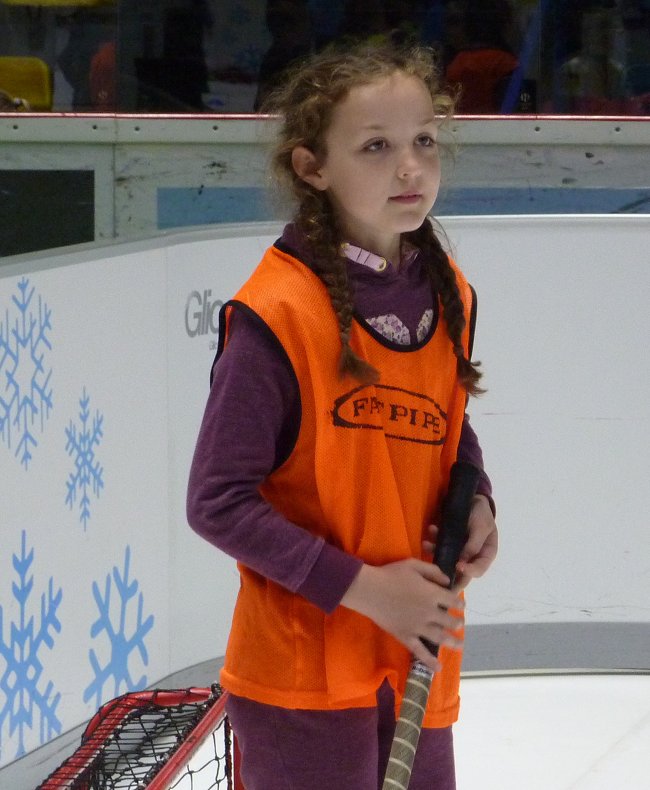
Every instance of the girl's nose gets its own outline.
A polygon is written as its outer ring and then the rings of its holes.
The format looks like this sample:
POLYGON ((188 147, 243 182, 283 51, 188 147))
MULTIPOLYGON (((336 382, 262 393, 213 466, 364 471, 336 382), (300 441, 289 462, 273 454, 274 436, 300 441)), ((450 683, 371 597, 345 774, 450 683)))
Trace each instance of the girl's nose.
POLYGON ((412 149, 408 148, 401 152, 398 163, 398 167, 397 171, 400 178, 404 179, 418 174, 420 170, 420 165, 415 153, 412 149))

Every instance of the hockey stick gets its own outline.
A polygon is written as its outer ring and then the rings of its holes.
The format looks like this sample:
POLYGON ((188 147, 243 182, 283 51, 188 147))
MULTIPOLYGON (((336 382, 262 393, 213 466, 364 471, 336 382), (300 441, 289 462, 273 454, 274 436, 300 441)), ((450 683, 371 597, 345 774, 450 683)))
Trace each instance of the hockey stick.
MULTIPOLYGON (((409 672, 397 722, 382 790, 408 790, 411 773, 433 676, 433 672, 416 658, 409 672)), ((454 582, 456 565, 467 538, 467 526, 473 498, 476 492, 480 471, 469 463, 456 461, 451 470, 448 492, 443 503, 441 519, 434 555, 434 562, 450 579, 450 588, 454 582)), ((422 638, 423 643, 435 657, 438 653, 438 646, 422 638)))

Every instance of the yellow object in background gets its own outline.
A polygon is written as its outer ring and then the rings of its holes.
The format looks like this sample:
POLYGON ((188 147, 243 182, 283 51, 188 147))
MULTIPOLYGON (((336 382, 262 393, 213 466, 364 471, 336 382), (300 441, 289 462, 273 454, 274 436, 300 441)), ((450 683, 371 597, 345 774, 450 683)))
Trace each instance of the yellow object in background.
POLYGON ((0 89, 11 96, 25 100, 33 111, 48 111, 52 109, 53 93, 51 71, 47 64, 39 58, 22 56, 0 56, 0 89))

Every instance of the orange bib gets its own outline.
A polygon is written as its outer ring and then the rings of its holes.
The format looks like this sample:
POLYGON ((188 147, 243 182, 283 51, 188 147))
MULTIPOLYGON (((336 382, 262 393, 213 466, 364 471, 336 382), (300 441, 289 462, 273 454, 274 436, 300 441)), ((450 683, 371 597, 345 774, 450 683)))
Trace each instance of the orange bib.
MULTIPOLYGON (((339 340, 336 318, 325 287, 307 265, 272 246, 235 300, 225 307, 226 331, 229 311, 239 302, 259 316, 286 352, 299 384, 302 414, 299 432, 291 455, 262 485, 261 494, 292 522, 372 565, 420 556, 424 530, 438 511, 457 451, 467 395, 456 377, 456 361, 443 318, 423 345, 398 348, 355 319, 350 337, 353 350, 380 371, 380 383, 364 386, 349 376, 338 377, 339 340)), ((375 692, 386 676, 396 692, 398 706, 410 664, 409 650, 367 618, 341 606, 328 616, 314 604, 240 565, 241 585, 220 682, 233 693, 269 704, 298 709, 329 709, 375 705, 375 692)), ((461 653, 441 649, 442 672, 435 674, 425 726, 447 726, 457 719, 461 653)), ((465 348, 469 337, 471 291, 459 270, 455 272, 466 312, 465 348)))

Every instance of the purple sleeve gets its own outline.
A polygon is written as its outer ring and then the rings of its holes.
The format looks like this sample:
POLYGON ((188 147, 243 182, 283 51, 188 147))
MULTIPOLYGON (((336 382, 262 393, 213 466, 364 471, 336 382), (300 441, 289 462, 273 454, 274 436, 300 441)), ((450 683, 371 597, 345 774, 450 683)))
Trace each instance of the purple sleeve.
POLYGON ((228 343, 214 369, 214 376, 192 462, 187 495, 187 518, 192 528, 209 542, 260 574, 303 596, 327 612, 335 609, 363 563, 290 522, 261 497, 258 488, 290 447, 296 423, 300 418, 299 390, 293 374, 270 338, 246 316, 237 313, 233 316, 228 343))
POLYGON ((491 509, 495 515, 496 509, 492 496, 492 489, 491 482, 484 468, 482 451, 477 436, 470 423, 469 416, 465 413, 457 455, 457 459, 469 462, 481 470, 477 493, 484 495, 489 499, 491 509))

